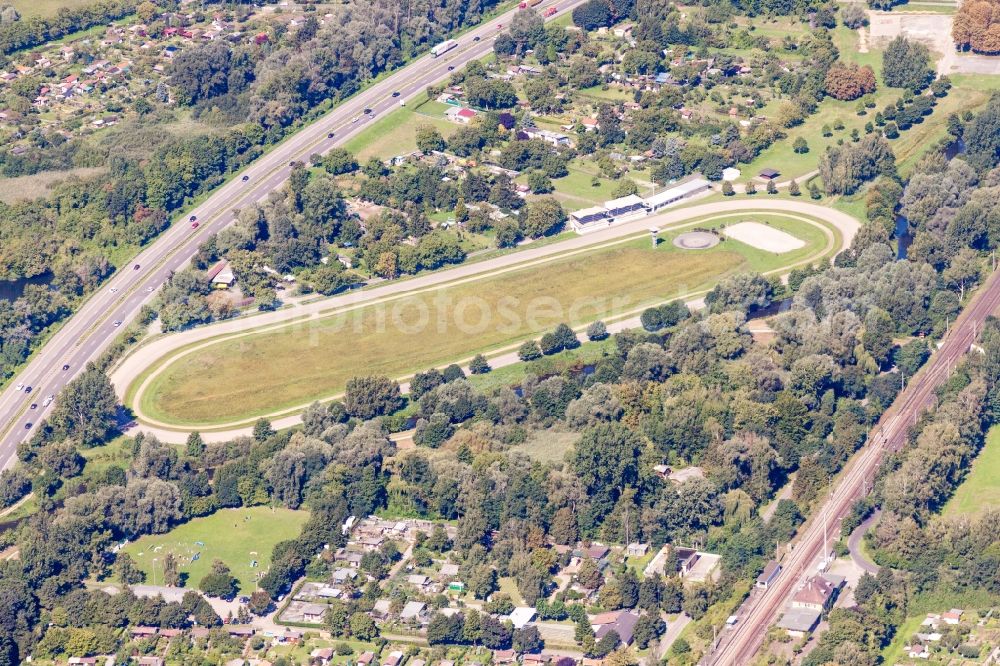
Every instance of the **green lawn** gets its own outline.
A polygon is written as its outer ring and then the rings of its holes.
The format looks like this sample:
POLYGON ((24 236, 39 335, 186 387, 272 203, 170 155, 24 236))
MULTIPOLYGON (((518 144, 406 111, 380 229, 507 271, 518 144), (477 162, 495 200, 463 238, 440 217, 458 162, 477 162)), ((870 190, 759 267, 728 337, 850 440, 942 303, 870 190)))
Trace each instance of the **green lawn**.
POLYGON ((61 8, 76 9, 93 4, 93 0, 13 0, 10 3, 18 12, 24 18, 39 16, 46 17, 51 17, 56 15, 57 10, 61 8))
POLYGON ((989 430, 984 447, 976 458, 968 475, 944 507, 942 513, 946 516, 971 516, 979 514, 986 510, 1000 507, 1000 428, 993 427, 989 430))
MULTIPOLYGON (((842 59, 864 65, 870 65, 876 72, 880 87, 875 91, 876 107, 868 110, 866 116, 858 116, 856 112, 857 101, 840 101, 829 98, 820 103, 818 110, 798 126, 786 130, 789 138, 777 142, 764 151, 743 170, 744 178, 755 176, 762 168, 773 167, 782 172, 782 179, 797 177, 815 169, 821 156, 828 146, 835 146, 838 140, 850 141, 851 130, 858 129, 863 135, 865 123, 874 121, 875 112, 879 111, 902 95, 902 90, 883 86, 881 78, 881 50, 871 49, 866 53, 858 52, 858 34, 841 26, 832 32, 842 59), (797 155, 792 149, 793 140, 801 136, 807 140, 810 152, 797 155), (844 124, 844 130, 834 130, 831 137, 822 137, 822 127, 827 124, 831 129, 838 120, 844 124)), ((998 88, 998 77, 972 77, 958 76, 953 78, 954 87, 946 97, 939 100, 932 114, 921 123, 901 132, 899 137, 891 142, 900 169, 906 174, 924 152, 946 134, 947 117, 952 113, 976 109, 986 102, 989 91, 998 88)))
POLYGON ((579 433, 561 428, 550 428, 550 429, 534 431, 524 443, 514 447, 510 450, 519 452, 532 459, 542 463, 550 462, 558 464, 564 460, 566 454, 580 437, 579 433))
POLYGON ((180 562, 179 572, 188 574, 187 587, 196 587, 201 578, 209 572, 214 559, 220 559, 228 565, 239 582, 241 593, 248 594, 254 590, 256 576, 268 570, 273 546, 281 541, 296 538, 308 517, 308 512, 278 508, 254 507, 239 509, 222 509, 210 516, 194 519, 162 535, 147 535, 128 545, 122 550, 131 555, 146 574, 146 583, 163 585, 163 558, 171 551, 180 562), (258 567, 250 567, 252 560, 257 560, 258 567), (192 556, 200 552, 199 559, 192 561, 192 556))
MULTIPOLYGON (((595 164, 583 162, 577 160, 570 164, 568 176, 553 180, 554 194, 567 210, 576 210, 596 205, 615 198, 614 191, 621 181, 609 179, 599 175, 595 164), (598 175, 598 185, 593 185, 593 178, 598 175)), ((648 180, 648 171, 630 172, 624 175, 622 179, 630 178, 638 182, 648 180)), ((642 187, 640 183, 640 195, 651 194, 654 188, 642 187)), ((526 182, 526 176, 517 180, 526 182)))
POLYGON ((891 643, 884 649, 882 654, 884 662, 887 666, 892 666, 901 660, 908 661, 908 657, 904 651, 904 646, 908 645, 911 638, 914 634, 920 630, 921 624, 926 615, 920 615, 918 616, 908 617, 898 628, 891 643))
POLYGON ((416 131, 419 126, 426 124, 434 126, 446 139, 458 129, 458 125, 442 118, 438 108, 442 105, 432 101, 422 106, 399 108, 383 116, 348 141, 344 147, 355 155, 359 162, 364 162, 373 156, 384 160, 416 150, 416 131), (429 107, 425 112, 424 107, 431 104, 437 105, 429 107))
POLYGON ((700 226, 718 225, 752 218, 789 231, 806 242, 805 248, 777 256, 728 239, 711 250, 694 252, 678 250, 671 241, 676 232, 661 233, 663 240, 654 251, 645 237, 527 267, 512 268, 500 274, 481 276, 455 285, 402 296, 267 332, 223 339, 186 355, 182 349, 139 397, 143 412, 151 418, 174 424, 203 426, 247 419, 296 407, 341 392, 347 380, 357 375, 378 374, 396 377, 506 347, 537 335, 563 322, 579 327, 594 320, 626 315, 648 305, 709 289, 721 276, 746 270, 769 271, 819 256, 827 251, 827 237, 820 228, 786 216, 744 214, 697 221, 700 226))

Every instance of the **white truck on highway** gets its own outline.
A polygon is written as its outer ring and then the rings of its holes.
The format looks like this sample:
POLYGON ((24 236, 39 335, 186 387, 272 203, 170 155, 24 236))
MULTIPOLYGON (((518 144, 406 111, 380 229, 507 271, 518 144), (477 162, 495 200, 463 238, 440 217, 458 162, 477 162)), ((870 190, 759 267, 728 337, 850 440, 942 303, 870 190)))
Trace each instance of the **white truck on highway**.
POLYGON ((458 45, 457 41, 453 39, 449 39, 436 45, 431 50, 431 52, 434 57, 438 57, 454 48, 458 45))

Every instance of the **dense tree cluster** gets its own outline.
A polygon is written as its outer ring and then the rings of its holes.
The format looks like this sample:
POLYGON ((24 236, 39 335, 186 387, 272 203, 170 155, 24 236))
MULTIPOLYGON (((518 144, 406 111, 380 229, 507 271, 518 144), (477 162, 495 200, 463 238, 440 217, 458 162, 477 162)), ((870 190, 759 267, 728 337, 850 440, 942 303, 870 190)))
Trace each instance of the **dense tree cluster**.
POLYGON ((995 0, 974 0, 961 5, 955 15, 952 27, 952 36, 956 45, 960 49, 987 54, 995 54, 1000 53, 1000 28, 995 27, 1000 24, 1000 3, 995 0))
POLYGON ((874 91, 876 87, 875 73, 869 65, 861 67, 856 64, 845 64, 837 63, 828 70, 825 80, 825 91, 831 96, 840 100, 852 100, 857 99, 874 91))
POLYGON ((925 88, 934 79, 934 73, 930 66, 930 54, 928 48, 919 42, 911 41, 903 36, 898 36, 889 43, 883 52, 882 59, 883 63, 882 76, 886 85, 892 87, 906 88, 916 92, 925 88))
POLYGON ((891 175, 895 173, 895 157, 887 141, 883 137, 872 134, 864 137, 857 143, 846 144, 838 147, 830 147, 819 161, 819 173, 828 194, 852 194, 864 183, 874 179, 880 175, 891 175))

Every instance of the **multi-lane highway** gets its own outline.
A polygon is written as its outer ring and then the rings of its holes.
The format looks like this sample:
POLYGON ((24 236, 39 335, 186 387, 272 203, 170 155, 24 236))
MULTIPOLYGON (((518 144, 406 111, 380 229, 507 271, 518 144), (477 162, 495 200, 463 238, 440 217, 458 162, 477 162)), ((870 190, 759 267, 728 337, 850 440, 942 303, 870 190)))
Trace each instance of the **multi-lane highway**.
MULTIPOLYGON (((381 115, 398 107, 400 102, 419 98, 428 86, 448 77, 449 72, 490 53, 496 36, 518 10, 514 9, 458 37, 458 46, 438 57, 425 55, 348 100, 282 142, 222 186, 196 208, 186 213, 158 238, 118 271, 88 300, 36 354, 0 396, 0 470, 9 466, 14 461, 17 444, 27 438, 52 407, 44 404, 46 396, 55 394, 113 341, 121 327, 133 320, 171 273, 184 267, 202 242, 233 221, 233 210, 263 199, 286 181, 293 161, 306 161, 311 154, 324 153, 349 139, 381 115)), ((547 0, 534 8, 541 13, 551 6, 558 9, 549 19, 565 14, 584 0, 547 0)))
POLYGON ((936 405, 935 389, 945 381, 975 340, 986 318, 1000 309, 1000 272, 994 272, 958 318, 942 342, 942 346, 915 377, 873 428, 863 449, 852 459, 836 482, 827 500, 814 513, 815 519, 808 524, 794 544, 794 549, 783 562, 783 570, 778 579, 765 591, 755 590, 739 610, 737 624, 726 632, 714 650, 703 659, 702 664, 714 666, 739 666, 750 663, 762 644, 768 629, 776 620, 805 578, 817 573, 817 565, 828 553, 827 535, 839 534, 841 520, 848 514, 854 502, 869 491, 875 474, 885 452, 898 450, 905 443, 908 431, 922 412, 936 405))

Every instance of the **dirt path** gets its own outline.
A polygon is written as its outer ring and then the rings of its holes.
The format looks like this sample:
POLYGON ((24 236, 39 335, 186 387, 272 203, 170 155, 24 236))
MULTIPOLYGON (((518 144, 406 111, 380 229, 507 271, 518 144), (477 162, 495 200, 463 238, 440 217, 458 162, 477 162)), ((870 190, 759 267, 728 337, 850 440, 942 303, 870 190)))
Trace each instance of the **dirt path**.
POLYGON ((26 503, 33 497, 33 493, 29 493, 14 504, 4 510, 0 511, 0 518, 3 518, 13 513, 26 503))

